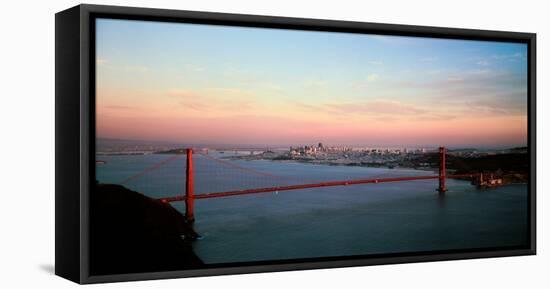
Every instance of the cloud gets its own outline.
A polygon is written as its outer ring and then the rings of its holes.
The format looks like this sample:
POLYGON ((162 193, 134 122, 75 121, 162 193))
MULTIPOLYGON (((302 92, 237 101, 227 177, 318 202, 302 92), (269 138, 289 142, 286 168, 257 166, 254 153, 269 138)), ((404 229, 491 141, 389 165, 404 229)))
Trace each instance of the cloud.
POLYGON ((330 111, 326 110, 323 106, 312 104, 308 104, 299 102, 295 102, 293 106, 300 109, 307 111, 314 112, 324 111, 328 112, 330 111))
POLYGON ((185 98, 185 99, 189 98, 193 98, 197 96, 196 94, 190 91, 186 90, 171 90, 166 93, 170 96, 173 97, 185 98))
POLYGON ((147 66, 141 65, 127 65, 123 67, 123 71, 124 69, 127 73, 128 72, 145 73, 149 71, 150 70, 147 66))
POLYGON ((456 76, 449 76, 448 78, 447 76, 447 81, 452 82, 460 82, 464 81, 464 78, 456 76))
POLYGON ((306 79, 304 82, 304 87, 307 89, 322 89, 328 85, 327 81, 321 79, 315 78, 313 79, 306 79))
POLYGON ((497 60, 511 60, 522 59, 526 59, 526 54, 517 52, 518 53, 508 54, 497 54, 491 55, 491 58, 497 60))
POLYGON ((183 65, 184 69, 191 72, 202 72, 206 70, 206 68, 202 66, 194 64, 188 63, 187 63, 183 65))
POLYGON ((495 95, 503 92, 512 91, 525 90, 526 86, 526 75, 519 73, 486 69, 474 69, 469 71, 449 73, 430 81, 419 80, 417 81, 397 81, 392 83, 388 83, 388 88, 397 89, 403 91, 415 91, 434 98, 453 98, 462 97, 478 99, 485 98, 489 95, 495 95))
POLYGON ((428 57, 424 57, 419 60, 422 62, 434 62, 439 60, 439 57, 435 56, 432 56, 428 57))
POLYGON ((339 113, 360 113, 368 115, 414 115, 423 114, 427 111, 414 105, 403 103, 403 102, 384 100, 373 100, 375 101, 361 102, 352 103, 334 104, 326 104, 326 107, 335 111, 339 113))
POLYGON ((301 110, 305 113, 323 114, 336 119, 346 119, 348 122, 350 118, 363 117, 376 121, 382 122, 386 122, 402 120, 407 121, 440 121, 456 119, 460 115, 455 111, 448 111, 444 109, 437 110, 429 106, 424 107, 422 106, 398 101, 381 99, 359 102, 337 103, 312 104, 296 103, 295 107, 301 110))
POLYGON ((379 121, 401 120, 412 121, 442 121, 459 119, 478 118, 519 116, 526 115, 526 91, 518 90, 503 91, 492 87, 476 86, 472 87, 464 86, 464 83, 471 80, 459 77, 441 80, 427 98, 423 98, 421 102, 416 101, 412 103, 401 101, 397 101, 395 97, 365 101, 341 103, 297 103, 296 108, 306 113, 314 113, 327 115, 345 119, 360 117, 364 117, 379 121))
POLYGON ((97 57, 96 60, 96 65, 100 66, 101 65, 107 64, 108 62, 105 58, 97 57))
POLYGON ((191 91, 185 90, 172 90, 167 93, 169 97, 177 98, 179 103, 183 108, 198 111, 208 111, 211 107, 210 103, 212 101, 191 91))
MULTIPOLYGON (((526 106, 516 102, 516 101, 507 99, 508 97, 505 93, 499 97, 494 98, 490 99, 467 100, 459 103, 457 110, 466 115, 474 115, 486 117, 499 116, 519 116, 527 114, 526 106)), ((526 97, 526 93, 524 96, 526 97)))
POLYGON ((468 71, 463 74, 473 76, 485 75, 488 75, 492 73, 494 73, 494 71, 489 69, 473 69, 475 70, 468 71))
POLYGON ((417 106, 397 101, 383 100, 373 100, 373 101, 339 103, 327 103, 313 104, 296 102, 294 107, 307 113, 311 112, 316 113, 322 113, 333 116, 359 115, 363 115, 368 117, 385 118, 390 118, 406 116, 415 116, 428 113, 428 111, 417 106))
POLYGON ((207 88, 201 93, 188 90, 172 90, 167 92, 168 96, 178 99, 177 103, 184 108, 196 111, 209 112, 213 113, 218 112, 226 114, 236 113, 255 108, 255 104, 251 98, 252 94, 244 90, 237 88, 229 88, 221 87, 219 88, 207 88), (226 101, 229 96, 232 101, 226 101))
POLYGON ((120 105, 106 105, 102 107, 106 109, 121 110, 136 110, 137 108, 132 106, 120 105))
POLYGON ((455 114, 445 113, 432 113, 430 114, 420 115, 416 117, 415 116, 415 120, 424 121, 441 121, 458 119, 460 117, 459 116, 455 114))
POLYGON ((380 80, 380 76, 378 74, 374 73, 369 73, 371 74, 367 74, 364 78, 357 81, 355 81, 351 83, 352 87, 362 89, 360 88, 365 88, 370 86, 374 83, 379 81, 380 80))
POLYGON ((367 75, 367 79, 366 77, 367 82, 373 82, 378 80, 379 78, 378 74, 371 74, 367 75))
POLYGON ((486 60, 479 60, 481 61, 477 61, 476 64, 482 66, 486 66, 490 65, 490 62, 486 60))

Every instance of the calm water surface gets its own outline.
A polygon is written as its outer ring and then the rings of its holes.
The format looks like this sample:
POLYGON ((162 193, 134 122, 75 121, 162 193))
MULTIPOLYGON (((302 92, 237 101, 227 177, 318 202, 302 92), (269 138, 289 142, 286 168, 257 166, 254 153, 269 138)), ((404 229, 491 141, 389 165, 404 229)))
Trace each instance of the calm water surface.
MULTIPOLYGON (((358 185, 267 193, 195 201, 195 230, 203 237, 194 243, 194 250, 205 263, 217 263, 355 255, 524 245, 527 241, 527 185, 508 185, 493 189, 479 190, 466 181, 448 180, 449 190, 443 198, 438 196, 436 179, 404 182, 358 185)), ((197 154, 194 158, 196 194, 241 189, 324 181, 379 177, 431 175, 435 172, 412 170, 319 165, 287 162, 232 160, 232 164, 262 172, 262 174, 216 162, 197 154)), ((127 182, 124 186, 154 198, 178 195, 184 193, 185 175, 185 156, 181 156, 161 167, 127 182)), ((171 156, 153 154, 132 156, 97 156, 107 163, 96 166, 97 178, 101 183, 118 183, 171 156)), ((172 203, 183 214, 184 202, 172 203)), ((229 156, 235 152, 209 154, 215 157, 229 156)))

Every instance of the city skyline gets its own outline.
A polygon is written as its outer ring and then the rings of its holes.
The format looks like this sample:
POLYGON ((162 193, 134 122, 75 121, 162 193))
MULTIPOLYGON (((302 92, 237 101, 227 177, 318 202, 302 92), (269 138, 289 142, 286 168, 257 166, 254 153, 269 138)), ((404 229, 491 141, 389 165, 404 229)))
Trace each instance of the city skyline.
POLYGON ((174 141, 160 140, 126 139, 105 138, 99 137, 96 140, 96 144, 102 148, 119 147, 125 147, 133 151, 138 147, 144 147, 159 148, 189 148, 200 149, 227 150, 241 149, 246 150, 255 149, 260 150, 273 149, 277 150, 309 146, 316 146, 320 143, 327 147, 346 147, 356 149, 407 149, 416 150, 420 149, 435 150, 442 146, 446 146, 448 149, 455 150, 471 149, 478 150, 489 150, 487 151, 500 150, 517 149, 527 147, 525 146, 511 146, 507 145, 483 146, 473 144, 469 145, 447 146, 443 144, 419 145, 401 145, 393 144, 389 145, 366 143, 325 143, 321 141, 315 141, 303 143, 264 144, 225 143, 221 144, 207 143, 190 143, 174 141))
POLYGON ((97 33, 96 46, 96 107, 97 137, 183 143, 273 145, 305 144, 318 142, 351 145, 433 147, 442 144, 452 147, 504 147, 525 146, 527 142, 527 46, 522 44, 323 32, 136 21, 98 19, 96 26, 97 33))

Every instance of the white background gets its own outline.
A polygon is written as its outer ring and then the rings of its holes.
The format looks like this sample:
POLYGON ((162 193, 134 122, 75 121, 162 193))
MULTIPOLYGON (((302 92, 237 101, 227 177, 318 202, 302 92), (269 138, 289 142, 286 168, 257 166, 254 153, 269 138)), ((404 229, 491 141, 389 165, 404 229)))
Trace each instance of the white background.
MULTIPOLYGON (((548 184, 542 182, 550 177, 542 164, 550 162, 548 153, 544 150, 550 135, 542 130, 550 121, 549 102, 544 98, 548 93, 550 33, 549 9, 544 5, 546 1, 488 1, 472 0, 451 1, 393 0, 361 1, 260 1, 90 1, 89 3, 284 16, 452 27, 533 32, 538 33, 538 180, 538 255, 534 256, 363 267, 215 277, 93 285, 108 288, 148 288, 152 286, 166 288, 290 288, 301 286, 308 288, 446 288, 549 288, 550 253, 547 244, 549 230, 544 230, 550 207, 546 195, 548 184)), ((0 102, 0 288, 63 288, 76 287, 73 283, 53 275, 54 257, 54 13, 79 4, 75 1, 12 1, 2 1, 0 20, 0 69, 1 73, 0 102)))

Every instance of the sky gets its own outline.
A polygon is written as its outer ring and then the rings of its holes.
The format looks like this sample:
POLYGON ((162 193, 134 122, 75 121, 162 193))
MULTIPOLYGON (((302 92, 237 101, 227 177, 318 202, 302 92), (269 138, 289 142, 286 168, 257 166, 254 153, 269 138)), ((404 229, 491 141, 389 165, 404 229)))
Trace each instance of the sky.
POLYGON ((433 147, 441 145, 452 147, 502 147, 525 146, 527 141, 527 44, 327 32, 321 32, 127 20, 98 19, 96 25, 96 126, 98 138, 107 138, 217 145, 231 144, 280 146, 322 143, 329 145, 433 147))

